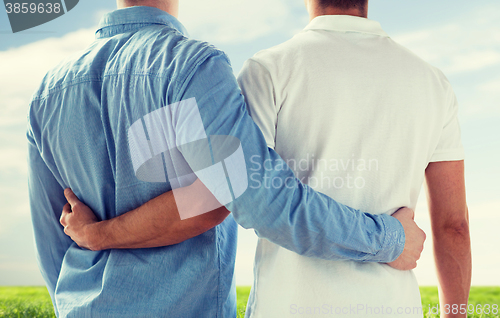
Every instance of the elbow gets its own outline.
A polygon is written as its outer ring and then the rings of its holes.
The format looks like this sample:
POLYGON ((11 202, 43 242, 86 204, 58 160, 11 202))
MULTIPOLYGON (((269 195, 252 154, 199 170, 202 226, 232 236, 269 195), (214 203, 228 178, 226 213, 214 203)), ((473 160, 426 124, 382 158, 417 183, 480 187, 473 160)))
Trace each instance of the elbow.
POLYGON ((469 223, 467 219, 466 219, 459 221, 442 225, 436 232, 437 237, 438 236, 444 236, 458 238, 469 238, 470 234, 469 225, 469 223))
POLYGON ((449 227, 449 232, 450 232, 455 236, 464 237, 468 237, 470 232, 469 228, 469 224, 468 220, 463 220, 465 221, 460 222, 449 227))
POLYGON ((457 213, 456 217, 450 218, 444 218, 438 221, 434 224, 438 226, 433 225, 433 229, 434 235, 438 237, 441 236, 461 238, 466 238, 468 239, 470 235, 469 222, 468 208, 466 206, 462 213, 457 213))
POLYGON ((228 210, 223 206, 217 210, 216 209, 216 214, 214 217, 214 221, 213 221, 215 225, 213 226, 216 226, 220 224, 228 217, 231 212, 228 210))
POLYGON ((443 255, 443 253, 447 254, 458 255, 466 255, 463 253, 469 254, 471 249, 471 242, 469 230, 469 224, 467 220, 461 222, 451 223, 441 227, 433 230, 433 238, 434 251, 436 256, 443 255))
POLYGON ((212 211, 205 214, 203 219, 201 223, 204 230, 207 231, 222 223, 227 217, 230 213, 224 206, 222 207, 212 211))
POLYGON ((202 234, 212 229, 223 222, 230 213, 226 208, 222 207, 215 210, 193 217, 182 220, 179 220, 170 225, 166 232, 164 228, 160 227, 162 235, 148 247, 164 246, 177 244, 202 234))

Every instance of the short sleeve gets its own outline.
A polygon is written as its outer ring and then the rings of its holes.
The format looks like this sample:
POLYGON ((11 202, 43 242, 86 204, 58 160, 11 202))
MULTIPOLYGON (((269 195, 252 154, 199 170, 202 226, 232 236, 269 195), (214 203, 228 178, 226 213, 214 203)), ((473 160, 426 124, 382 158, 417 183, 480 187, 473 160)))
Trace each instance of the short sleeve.
POLYGON ((458 104, 457 99, 451 87, 449 87, 449 99, 448 97, 450 107, 448 109, 439 141, 435 150, 429 162, 454 161, 463 160, 465 156, 464 153, 464 149, 461 140, 461 132, 458 117, 458 104))
POLYGON ((277 124, 277 111, 275 93, 271 76, 268 70, 262 65, 253 59, 249 59, 244 65, 238 77, 238 82, 245 98, 249 114, 261 130, 265 138, 268 147, 275 149, 276 132, 277 124))

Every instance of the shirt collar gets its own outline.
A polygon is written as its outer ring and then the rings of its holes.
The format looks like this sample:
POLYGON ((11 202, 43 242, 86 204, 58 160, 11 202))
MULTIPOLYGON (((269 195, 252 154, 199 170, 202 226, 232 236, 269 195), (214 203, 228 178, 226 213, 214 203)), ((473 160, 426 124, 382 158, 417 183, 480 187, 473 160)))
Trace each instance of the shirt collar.
POLYGON ((352 32, 363 33, 388 37, 388 36, 383 30, 379 22, 360 17, 347 15, 324 15, 316 17, 306 26, 305 30, 326 30, 344 32, 352 32))
POLYGON ((136 6, 115 10, 104 15, 99 24, 99 28, 96 32, 96 38, 102 38, 109 37, 129 31, 136 31, 149 24, 156 24, 165 25, 174 29, 175 29, 187 37, 187 31, 183 25, 173 16, 164 11, 157 8, 145 6, 136 6))

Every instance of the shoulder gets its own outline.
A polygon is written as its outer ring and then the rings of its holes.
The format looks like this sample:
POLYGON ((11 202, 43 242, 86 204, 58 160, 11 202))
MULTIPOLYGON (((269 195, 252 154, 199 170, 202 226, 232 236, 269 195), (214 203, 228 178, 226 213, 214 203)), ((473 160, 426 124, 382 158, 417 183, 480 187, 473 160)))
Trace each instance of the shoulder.
POLYGON ((258 52, 246 61, 238 76, 240 82, 245 78, 257 78, 268 77, 274 82, 278 79, 282 79, 288 77, 290 72, 297 71, 293 66, 300 58, 300 52, 303 48, 304 43, 307 39, 304 35, 304 30, 290 39, 280 44, 258 52))
POLYGON ((408 71, 412 70, 414 71, 418 70, 419 71, 414 73, 421 75, 428 81, 448 92, 452 90, 451 85, 448 80, 444 73, 437 67, 431 64, 418 55, 408 48, 391 38, 388 39, 391 41, 391 50, 398 56, 404 59, 405 63, 408 67, 408 71))
POLYGON ((224 52, 208 42, 196 40, 188 37, 172 29, 159 27, 157 30, 143 30, 147 39, 143 38, 142 30, 136 33, 137 43, 141 43, 141 48, 135 49, 125 56, 137 55, 131 66, 140 72, 147 69, 147 76, 158 76, 169 80, 171 84, 182 85, 196 74, 213 72, 216 69, 224 69, 228 68, 232 71, 230 61, 228 57, 224 52))
POLYGON ((153 48, 155 46, 157 53, 164 55, 171 55, 176 59, 190 61, 191 63, 202 62, 208 58, 216 56, 220 56, 228 60, 229 60, 227 56, 224 52, 208 42, 198 40, 190 38, 178 32, 174 32, 170 29, 164 28, 160 28, 157 34, 150 36, 150 40, 153 48))
POLYGON ((172 29, 161 26, 150 26, 133 33, 125 33, 114 37, 96 40, 85 49, 65 59, 47 72, 38 89, 33 96, 33 100, 42 99, 54 92, 69 86, 91 81, 97 82, 101 81, 106 77, 110 77, 122 74, 166 78, 177 82, 182 81, 208 60, 218 58, 219 63, 230 65, 229 59, 225 53, 209 43, 191 39, 172 29))
POLYGON ((290 39, 282 43, 267 49, 260 51, 253 56, 249 61, 257 63, 265 67, 270 71, 280 67, 288 65, 297 57, 297 51, 300 50, 304 43, 308 39, 304 35, 305 31, 302 31, 290 39))

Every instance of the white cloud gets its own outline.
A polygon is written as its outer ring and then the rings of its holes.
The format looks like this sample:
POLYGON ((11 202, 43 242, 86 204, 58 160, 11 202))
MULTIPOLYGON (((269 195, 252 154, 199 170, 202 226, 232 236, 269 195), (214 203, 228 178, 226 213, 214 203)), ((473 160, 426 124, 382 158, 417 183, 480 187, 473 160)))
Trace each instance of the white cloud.
MULTIPOLYGON (((477 89, 482 92, 487 93, 500 93, 500 78, 478 85, 477 89)), ((500 98, 498 100, 500 103, 500 98)))
POLYGON ((238 245, 236 257, 235 273, 236 277, 236 286, 248 286, 252 285, 253 281, 253 269, 255 254, 258 238, 254 231, 245 229, 239 226, 238 229, 238 245))
MULTIPOLYGON (((200 39, 216 43, 240 43, 250 41, 275 32, 283 32, 292 33, 291 26, 296 23, 287 23, 294 20, 293 9, 296 5, 292 5, 283 0, 272 1, 260 0, 249 1, 245 0, 223 0, 217 1, 187 0, 181 2, 181 14, 180 19, 194 37, 200 39)), ((26 121, 26 115, 30 98, 48 70, 70 55, 80 51, 93 41, 95 28, 91 28, 69 33, 59 38, 51 38, 8 50, 0 52, 0 68, 2 72, 0 78, 0 126, 24 125, 26 121)), ((99 11, 93 16, 100 18, 104 12, 99 11)))
POLYGON ((26 121, 26 116, 29 102, 32 95, 48 70, 70 55, 83 49, 91 43, 94 38, 94 30, 82 30, 70 33, 62 37, 58 38, 51 38, 36 42, 16 48, 0 52, 0 70, 2 70, 0 78, 0 126, 15 125, 24 125, 26 121))
POLYGON ((8 148, 1 146, 0 147, 2 154, 0 157, 0 172, 5 171, 9 171, 9 172, 18 174, 23 177, 27 175, 27 151, 24 149, 27 147, 8 148))
POLYGON ((407 47, 428 62, 440 68, 448 75, 452 75, 485 69, 485 68, 500 65, 500 26, 496 12, 500 11, 500 5, 494 4, 471 13, 464 17, 457 17, 454 22, 441 26, 434 27, 398 35, 394 37, 396 41, 407 47))
MULTIPOLYGON (((500 79, 496 78, 479 83, 478 84, 469 86, 469 94, 463 97, 463 99, 459 101, 463 108, 461 115, 462 122, 466 121, 472 118, 481 117, 500 117, 500 79)), ((500 67, 499 67, 497 72, 500 72, 500 67)))
MULTIPOLYGON (((30 208, 29 204, 27 200, 27 195, 21 196, 13 194, 19 201, 9 204, 2 204, 2 210, 0 210, 0 237, 5 237, 6 234, 12 233, 18 227, 31 228, 30 208)), ((5 197, 5 191, 0 197, 5 197)))
POLYGON ((186 0, 180 2, 180 19, 194 38, 216 43, 238 43, 250 41, 269 34, 276 32, 284 31, 288 34, 292 25, 296 25, 296 23, 288 23, 293 17, 292 9, 297 5, 303 6, 304 3, 292 4, 288 1, 282 0, 255 0, 251 1, 245 0, 220 0, 216 1, 196 0, 186 0))
POLYGON ((44 286, 44 281, 37 266, 34 254, 32 248, 31 248, 30 252, 33 256, 28 260, 14 260, 10 259, 7 261, 0 261, 0 272, 5 273, 9 273, 4 275, 0 276, 0 285, 11 286, 9 285, 20 286, 44 286))
MULTIPOLYGON (((0 235, 2 242, 13 233, 20 229, 31 228, 26 180, 27 168, 26 156, 27 152, 25 133, 27 110, 32 95, 47 71, 68 56, 85 48, 94 38, 94 30, 82 30, 70 33, 60 38, 52 38, 32 43, 21 47, 0 52, 0 155, 0 177, 0 201, 2 205, 0 211, 0 235)), ((30 277, 32 282, 41 282, 35 262, 27 263, 7 262, 3 257, 0 261, 0 271, 12 274, 15 270, 22 272, 24 277, 30 277)), ((11 282, 6 277, 2 278, 2 283, 29 283, 29 278, 25 281, 15 275, 11 282)))
MULTIPOLYGON (((81 30, 76 32, 69 33, 61 38, 51 38, 8 50, 0 52, 0 68, 1 72, 0 80, 0 175, 19 180, 26 180, 27 170, 27 150, 25 132, 27 111, 31 97, 47 71, 68 56, 85 48, 94 39, 94 31, 88 30, 81 30)), ((9 184, 12 180, 0 180, 0 196, 13 200, 13 196, 7 195, 10 190, 23 191, 23 195, 27 193, 25 187, 18 189, 3 186, 9 184)), ((12 216, 10 221, 5 220, 8 216, 2 215, 2 230, 13 221, 12 216)), ((30 211, 24 205, 20 211, 30 211)), ((5 208, 6 201, 1 207, 5 208)))
POLYGON ((491 49, 487 49, 482 51, 478 50, 474 50, 470 52, 465 52, 451 58, 450 65, 447 69, 450 74, 460 73, 470 71, 480 70, 485 68, 489 66, 498 65, 500 62, 500 52, 491 49))
POLYGON ((500 221, 500 200, 498 201, 494 201, 477 204, 469 205, 469 213, 471 222, 478 220, 489 220, 493 221, 498 222, 500 221))
POLYGON ((483 7, 462 17, 457 17, 452 21, 443 25, 398 35, 394 39, 433 65, 439 68, 453 81, 460 84, 454 86, 461 109, 459 115, 462 123, 480 118, 500 117, 500 80, 497 76, 500 72, 500 26, 497 13, 500 9, 500 4, 493 4, 483 7))
POLYGON ((110 10, 106 9, 103 9, 95 11, 93 15, 94 23, 96 26, 94 29, 94 31, 98 29, 98 26, 100 22, 104 15, 110 12, 110 10))
POLYGON ((30 262, 14 262, 8 261, 10 262, 1 262, 0 265, 0 270, 5 271, 38 271, 38 267, 37 267, 36 263, 30 262))
MULTIPOLYGON (((469 217, 471 221, 478 220, 493 220, 497 222, 500 221, 500 200, 489 200, 491 201, 479 202, 468 202, 469 217)), ((429 215, 429 206, 428 206, 424 189, 422 189, 418 202, 415 214, 415 220, 428 221, 430 222, 429 215)))

